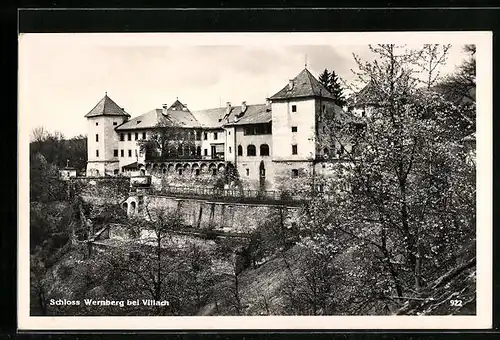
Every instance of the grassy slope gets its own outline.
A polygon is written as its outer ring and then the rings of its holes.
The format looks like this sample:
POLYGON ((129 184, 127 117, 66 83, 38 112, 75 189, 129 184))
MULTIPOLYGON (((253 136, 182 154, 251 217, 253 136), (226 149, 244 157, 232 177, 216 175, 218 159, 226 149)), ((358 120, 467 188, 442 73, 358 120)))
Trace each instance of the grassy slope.
MULTIPOLYGON (((411 300, 403 302, 403 307, 394 314, 407 315, 474 315, 476 311, 476 266, 472 259, 467 259, 463 262, 471 264, 465 268, 455 267, 461 269, 456 274, 447 277, 448 273, 443 274, 443 278, 448 278, 439 284, 437 279, 432 285, 436 287, 423 293, 424 300, 411 300), (452 306, 449 300, 462 300, 462 306, 452 306)), ((281 292, 281 286, 287 275, 287 269, 285 262, 281 256, 275 256, 257 268, 245 270, 239 277, 240 289, 240 295, 245 315, 283 315, 283 305, 284 297, 281 292)), ((218 312, 214 303, 204 307, 198 315, 235 315, 235 311, 231 304, 220 300, 218 304, 218 312)), ((284 253, 292 271, 297 274, 298 248, 296 245, 284 253)), ((340 260, 345 261, 349 259, 348 252, 340 260)))

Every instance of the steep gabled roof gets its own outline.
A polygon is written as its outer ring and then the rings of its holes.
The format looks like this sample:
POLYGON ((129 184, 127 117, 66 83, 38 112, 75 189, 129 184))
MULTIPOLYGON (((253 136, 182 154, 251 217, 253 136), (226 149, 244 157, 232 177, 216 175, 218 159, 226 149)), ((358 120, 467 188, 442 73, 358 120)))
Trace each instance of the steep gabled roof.
POLYGON ((193 114, 197 120, 203 128, 221 128, 223 124, 221 120, 224 116, 226 111, 226 107, 218 107, 220 108, 215 108, 193 111, 193 114))
POLYGON ((333 95, 311 74, 307 68, 304 68, 293 80, 293 88, 290 89, 289 84, 268 99, 274 100, 287 99, 293 98, 308 97, 319 97, 326 98, 334 100, 335 99, 333 95))
POLYGON ((130 115, 126 112, 117 104, 110 98, 106 94, 96 105, 90 112, 84 116, 88 118, 90 117, 103 116, 125 116, 130 117, 130 115))
POLYGON ((175 125, 188 128, 201 127, 200 123, 199 123, 195 117, 190 111, 185 104, 182 104, 178 99, 162 114, 175 125))
POLYGON ((188 110, 186 106, 177 100, 165 111, 164 109, 154 109, 130 120, 117 127, 116 130, 121 131, 126 130, 155 128, 161 121, 162 124, 188 128, 202 127, 200 124, 192 113, 188 110))
POLYGON ((352 94, 349 100, 349 106, 360 107, 365 106, 376 105, 375 86, 371 79, 364 87, 357 92, 352 94))
POLYGON ((222 107, 209 109, 194 111, 193 114, 200 123, 203 128, 220 128, 226 125, 241 125, 254 124, 267 123, 271 122, 272 116, 270 106, 265 104, 253 104, 246 106, 245 112, 242 113, 242 106, 232 106, 228 116, 227 113, 227 107, 222 107))
POLYGON ((242 112, 242 107, 240 106, 234 107, 224 123, 224 125, 245 125, 252 124, 269 123, 272 119, 272 115, 271 110, 269 105, 263 104, 257 104, 255 105, 247 105, 245 112, 242 112))
POLYGON ((150 111, 139 116, 129 120, 118 126, 115 130, 120 131, 127 130, 146 129, 155 127, 159 123, 162 118, 162 109, 154 109, 150 111))

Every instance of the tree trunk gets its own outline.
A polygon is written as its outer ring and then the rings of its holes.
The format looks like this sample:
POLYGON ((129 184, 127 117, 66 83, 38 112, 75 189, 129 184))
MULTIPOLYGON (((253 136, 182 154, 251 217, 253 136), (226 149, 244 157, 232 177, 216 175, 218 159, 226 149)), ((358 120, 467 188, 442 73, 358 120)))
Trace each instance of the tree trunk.
POLYGON ((422 286, 422 281, 421 283, 422 275, 421 271, 422 269, 422 248, 419 240, 417 238, 416 253, 415 266, 414 270, 415 282, 415 289, 418 293, 421 290, 422 286))

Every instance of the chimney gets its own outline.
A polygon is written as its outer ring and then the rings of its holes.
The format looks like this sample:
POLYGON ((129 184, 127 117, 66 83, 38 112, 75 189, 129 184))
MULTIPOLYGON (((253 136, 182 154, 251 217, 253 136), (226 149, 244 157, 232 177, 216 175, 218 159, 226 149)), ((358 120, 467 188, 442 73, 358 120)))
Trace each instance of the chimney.
POLYGON ((230 114, 231 110, 231 104, 232 103, 228 102, 226 104, 226 116, 230 114))
POLYGON ((165 116, 167 114, 168 106, 168 104, 162 104, 162 112, 165 116))
POLYGON ((291 91, 294 87, 294 81, 295 80, 291 79, 289 81, 289 91, 291 91))
POLYGON ((245 113, 247 108, 246 101, 243 101, 241 105, 241 112, 242 114, 245 113))

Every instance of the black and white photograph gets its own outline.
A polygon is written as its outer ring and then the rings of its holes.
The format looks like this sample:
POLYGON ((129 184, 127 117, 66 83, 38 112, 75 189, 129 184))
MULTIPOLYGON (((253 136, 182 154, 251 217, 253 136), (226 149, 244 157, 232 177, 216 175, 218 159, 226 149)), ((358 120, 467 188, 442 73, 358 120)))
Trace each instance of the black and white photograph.
POLYGON ((173 329, 326 328, 483 328, 491 326, 491 32, 395 32, 391 33, 196 33, 108 33, 20 34, 19 39, 19 203, 19 322, 33 329, 50 327, 155 328, 173 329))

